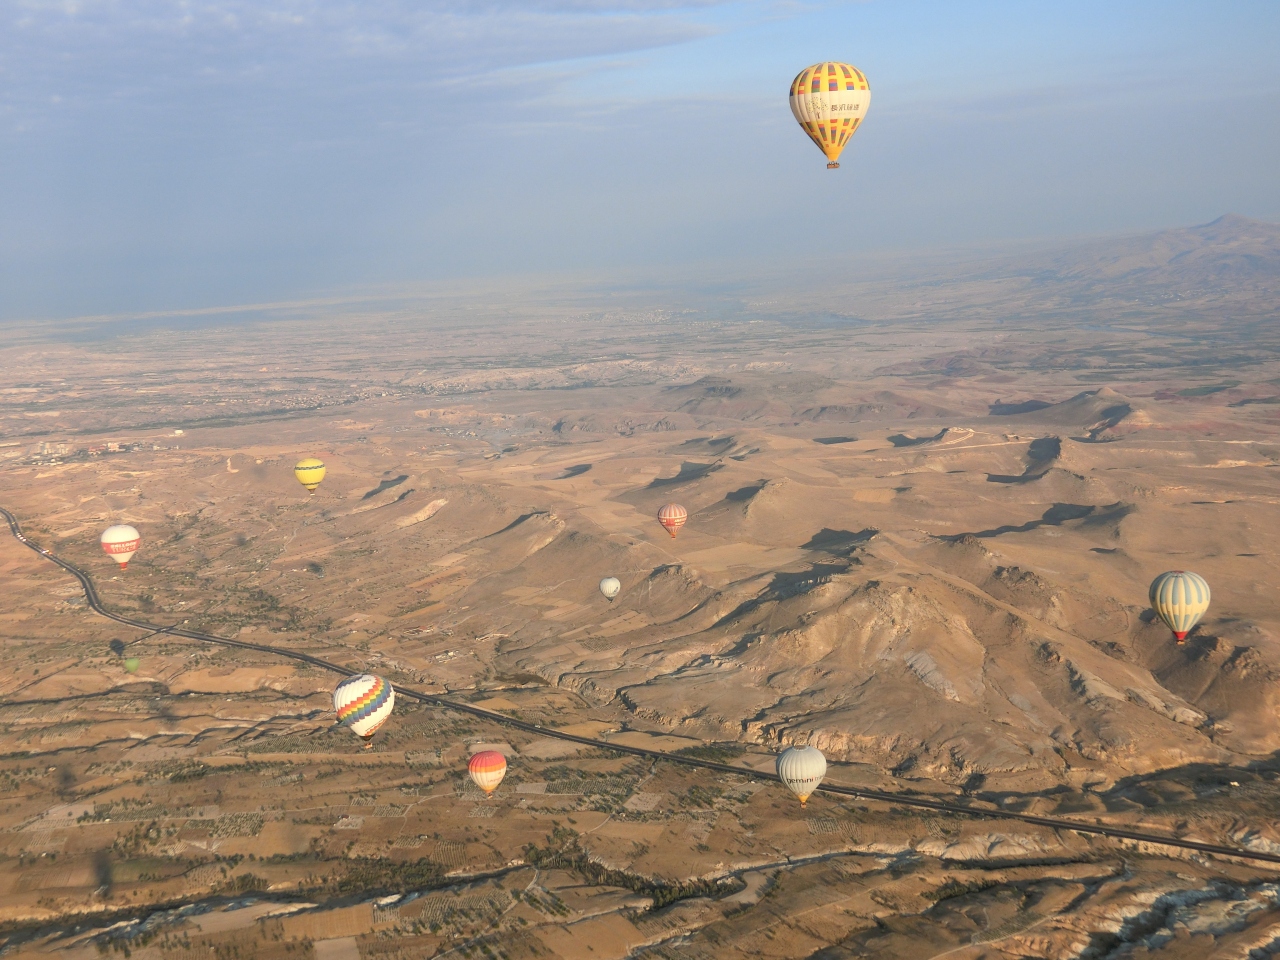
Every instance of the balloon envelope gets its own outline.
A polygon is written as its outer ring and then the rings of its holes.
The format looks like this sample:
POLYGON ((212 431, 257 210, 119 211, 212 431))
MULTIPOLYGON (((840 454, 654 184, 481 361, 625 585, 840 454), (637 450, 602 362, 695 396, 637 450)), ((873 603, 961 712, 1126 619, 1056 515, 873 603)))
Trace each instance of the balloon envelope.
POLYGON ((776 772, 783 784, 797 796, 803 806, 809 797, 818 787, 825 776, 827 765, 824 755, 817 748, 810 746, 789 747, 779 755, 776 762, 776 772))
POLYGON ((600 581, 599 590, 607 599, 611 601, 619 595, 621 587, 620 581, 614 577, 606 577, 600 581))
POLYGON ((1180 643, 1200 620, 1210 605, 1211 595, 1207 582, 1197 574, 1184 571, 1171 571, 1160 574, 1149 587, 1149 599, 1153 609, 1174 633, 1180 643))
POLYGON ((670 534, 674 539, 678 532, 687 521, 688 513, 684 507, 675 503, 669 503, 659 509, 657 516, 659 522, 670 534))
POLYGON ((129 658, 124 660, 124 667, 128 673, 136 673, 140 666, 140 660, 137 658, 129 658))
POLYGON ((468 771, 474 783, 488 795, 492 794, 497 788, 503 779, 507 769, 507 762, 504 756, 499 752, 490 750, 477 752, 470 759, 468 766, 468 771))
POLYGON ((296 464, 294 468, 295 475, 299 482, 310 492, 314 492, 325 477, 326 470, 323 462, 316 458, 304 458, 296 464))
POLYGON ((360 675, 344 679, 334 690, 334 709, 338 723, 350 728, 352 732, 368 741, 391 715, 394 704, 394 691, 391 684, 384 679, 375 675, 360 675))
POLYGON ((122 524, 117 524, 106 529, 101 536, 100 541, 103 551, 117 561, 122 569, 127 568, 128 562, 140 547, 140 534, 133 526, 122 524))
POLYGON ((846 63, 824 62, 805 68, 794 78, 790 91, 790 106, 796 120, 828 159, 828 168, 838 168, 838 158, 864 118, 870 102, 870 92, 866 78, 858 69, 846 63))

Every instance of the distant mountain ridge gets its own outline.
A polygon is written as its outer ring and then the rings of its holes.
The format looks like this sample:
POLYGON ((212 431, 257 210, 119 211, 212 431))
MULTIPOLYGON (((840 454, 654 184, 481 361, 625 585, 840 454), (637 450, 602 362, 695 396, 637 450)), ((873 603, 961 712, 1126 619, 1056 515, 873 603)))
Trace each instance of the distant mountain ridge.
POLYGON ((1280 225, 1228 213, 1207 224, 1129 237, 1090 242, 1024 265, 1025 274, 1039 280, 1166 287, 1178 290, 1275 286, 1280 279, 1280 225))

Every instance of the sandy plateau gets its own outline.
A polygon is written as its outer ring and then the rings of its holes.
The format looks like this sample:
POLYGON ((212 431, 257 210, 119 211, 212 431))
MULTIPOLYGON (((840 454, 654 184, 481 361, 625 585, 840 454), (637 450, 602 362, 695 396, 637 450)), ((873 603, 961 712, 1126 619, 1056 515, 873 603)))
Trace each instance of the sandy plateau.
MULTIPOLYGON (((768 769, 780 747, 808 741, 828 755, 831 782, 947 797, 981 810, 1033 811, 1280 853, 1280 549, 1280 227, 1227 217, 1205 227, 950 267, 926 263, 815 298, 753 281, 738 298, 643 293, 525 295, 479 308, 464 298, 290 307, 273 313, 95 321, 4 331, 0 370, 0 499, 33 541, 91 573, 106 606, 130 617, 296 650, 557 729, 768 769), (1146 607, 1150 579, 1173 567, 1199 572, 1215 591, 1210 613, 1182 646, 1146 607), (135 524, 145 543, 125 574, 100 552, 97 537, 108 523, 135 524), (314 454, 329 472, 313 497, 294 481, 292 463, 314 454), (691 515, 675 540, 653 518, 671 500, 691 515), (610 574, 623 584, 612 604, 596 588, 610 574)), ((402 700, 370 752, 331 722, 331 673, 274 657, 129 629, 92 614, 72 577, 7 535, 0 537, 0 784, 0 928, 15 956, 368 960, 428 957, 1265 957, 1280 952, 1280 875, 1267 865, 1097 839, 1063 830, 817 795, 804 810, 779 786, 613 755, 402 700), (482 747, 507 753, 511 772, 490 800, 465 780, 466 757, 482 747)))

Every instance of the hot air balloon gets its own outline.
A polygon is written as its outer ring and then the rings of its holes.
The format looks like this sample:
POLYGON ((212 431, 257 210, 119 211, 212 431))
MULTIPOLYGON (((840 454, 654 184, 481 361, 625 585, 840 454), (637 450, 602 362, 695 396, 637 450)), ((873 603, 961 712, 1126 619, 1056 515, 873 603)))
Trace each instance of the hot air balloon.
POLYGON ((827 169, 839 168, 838 158, 866 115, 870 100, 870 92, 866 78, 857 68, 841 62, 824 62, 807 67, 796 76, 790 88, 790 107, 796 120, 828 159, 827 169))
POLYGON ((137 551, 140 544, 140 534, 133 526, 122 524, 117 524, 106 529, 101 536, 100 540, 103 551, 119 563, 122 570, 126 569, 128 562, 137 551))
POLYGON ((124 667, 128 673, 132 674, 137 672, 140 667, 140 659, 136 658, 126 658, 123 663, 124 667))
POLYGON ((659 522, 670 534, 674 539, 681 527, 687 522, 688 512, 683 506, 673 503, 669 503, 659 509, 657 516, 659 522))
POLYGON ((504 756, 500 752, 489 750, 478 752, 471 757, 468 766, 468 771, 474 783, 489 796, 498 788, 504 777, 507 769, 507 762, 504 756))
POLYGON ((1183 642, 1186 636, 1200 620, 1209 607, 1211 598, 1210 589, 1206 581, 1196 573, 1181 571, 1170 571, 1161 574, 1153 581, 1149 589, 1149 599, 1152 607, 1161 619, 1170 627, 1179 643, 1183 642))
POLYGON ((359 675, 342 680, 334 690, 334 707, 337 723, 346 726, 365 741, 365 748, 370 750, 372 737, 391 715, 394 704, 394 690, 388 681, 375 675, 359 675))
POLYGON ((614 577, 606 577, 600 581, 599 590, 605 598, 611 602, 619 595, 621 587, 620 581, 614 577))
POLYGON ((324 463, 317 458, 309 457, 298 462, 294 468, 295 475, 299 482, 306 488, 309 493, 313 493, 324 479, 326 471, 324 463))
POLYGON ((806 803, 808 798, 820 785, 826 773, 827 765, 824 755, 817 748, 810 746, 793 746, 782 752, 778 757, 776 763, 776 772, 782 783, 798 797, 803 807, 806 803))

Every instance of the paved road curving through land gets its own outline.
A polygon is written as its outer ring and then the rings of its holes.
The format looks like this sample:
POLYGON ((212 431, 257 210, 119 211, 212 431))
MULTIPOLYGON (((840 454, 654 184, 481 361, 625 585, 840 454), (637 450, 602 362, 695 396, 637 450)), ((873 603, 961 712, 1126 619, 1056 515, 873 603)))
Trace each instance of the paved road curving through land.
MULTIPOLYGON (((819 787, 820 792, 843 797, 867 799, 955 815, 1020 822, 1086 834, 1167 846, 1207 854, 1280 864, 1280 854, 1253 851, 1070 819, 977 808, 907 793, 862 789, 827 783, 819 787)), ((424 693, 397 684, 393 686, 397 695, 440 708, 469 715, 520 731, 604 750, 765 781, 777 782, 777 776, 749 768, 584 737, 523 721, 468 704, 424 693)), ((79 581, 89 606, 96 614, 154 635, 162 634, 255 651, 304 662, 344 676, 356 675, 356 671, 302 652, 184 629, 181 625, 161 626, 115 614, 104 607, 88 573, 30 541, 22 532, 16 516, 1 506, 0 513, 7 521, 15 539, 63 569, 79 581)))

